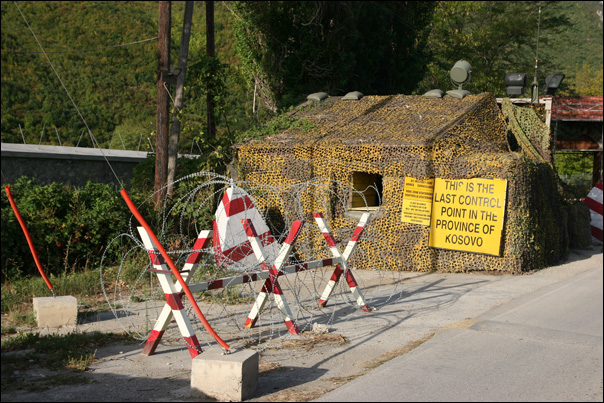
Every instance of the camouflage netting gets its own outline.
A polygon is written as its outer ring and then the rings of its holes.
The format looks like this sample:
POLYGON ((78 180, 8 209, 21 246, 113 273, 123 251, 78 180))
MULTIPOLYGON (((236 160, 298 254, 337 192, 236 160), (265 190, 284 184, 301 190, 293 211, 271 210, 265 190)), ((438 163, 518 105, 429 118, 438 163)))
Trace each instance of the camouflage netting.
MULTIPOLYGON (((358 100, 342 100, 333 96, 320 103, 307 103, 297 108, 290 116, 292 124, 277 135, 239 145, 239 172, 245 180, 276 186, 305 182, 317 177, 351 184, 354 172, 381 175, 383 191, 381 205, 367 231, 372 232, 371 239, 380 239, 384 248, 396 251, 402 270, 451 272, 484 271, 521 272, 537 269, 559 262, 568 252, 568 238, 561 199, 557 187, 557 176, 548 158, 544 137, 548 135, 548 129, 534 112, 516 112, 517 107, 509 105, 509 110, 516 111, 511 119, 509 112, 505 117, 491 94, 479 94, 459 99, 448 97, 433 99, 416 96, 366 96, 358 100), (429 227, 400 221, 405 176, 418 178, 468 179, 472 178, 503 179, 508 180, 507 201, 501 255, 493 256, 430 248, 428 244, 429 227), (511 152, 508 143, 508 125, 516 137, 522 131, 534 147, 539 146, 536 156, 522 144, 524 152, 511 152)), ((345 205, 333 203, 336 209, 328 214, 330 226, 335 229, 355 226, 356 222, 345 205)), ((317 195, 309 196, 300 201, 309 215, 316 209, 317 195)), ((331 197, 327 190, 322 197, 331 197)), ((339 196, 345 199, 351 196, 345 194, 339 196)))

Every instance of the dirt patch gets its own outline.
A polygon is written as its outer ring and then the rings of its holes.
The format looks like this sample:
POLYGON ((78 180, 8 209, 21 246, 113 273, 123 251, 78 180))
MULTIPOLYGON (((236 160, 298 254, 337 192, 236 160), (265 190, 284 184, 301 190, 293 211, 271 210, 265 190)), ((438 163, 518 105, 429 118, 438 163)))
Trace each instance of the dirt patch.
POLYGON ((326 333, 318 334, 311 331, 307 331, 301 333, 298 339, 292 339, 275 348, 288 349, 290 348, 308 351, 318 348, 341 346, 349 343, 349 340, 345 337, 339 334, 333 333, 326 333))

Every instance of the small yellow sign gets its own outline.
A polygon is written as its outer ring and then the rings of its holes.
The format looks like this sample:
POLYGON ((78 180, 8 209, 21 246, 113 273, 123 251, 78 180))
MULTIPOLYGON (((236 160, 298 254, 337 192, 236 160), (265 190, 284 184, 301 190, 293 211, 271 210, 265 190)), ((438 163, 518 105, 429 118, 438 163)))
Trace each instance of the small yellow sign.
POLYGON ((404 222, 429 226, 432 207, 432 200, 434 183, 434 179, 419 180, 411 177, 406 177, 403 192, 403 200, 401 220, 404 222))
POLYGON ((498 179, 480 179, 456 180, 436 178, 434 185, 433 202, 433 209, 431 217, 429 246, 437 248, 456 250, 499 256, 505 213, 507 181, 498 179))

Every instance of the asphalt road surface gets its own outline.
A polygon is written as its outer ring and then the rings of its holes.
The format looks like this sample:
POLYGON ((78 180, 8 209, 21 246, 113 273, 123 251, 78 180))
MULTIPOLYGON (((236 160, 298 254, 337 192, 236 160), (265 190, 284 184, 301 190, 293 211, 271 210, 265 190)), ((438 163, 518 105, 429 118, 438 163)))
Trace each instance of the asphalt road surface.
POLYGON ((577 275, 529 293, 493 309, 468 322, 468 327, 443 330, 411 352, 396 358, 369 373, 350 382, 316 400, 321 402, 334 401, 596 401, 602 401, 603 359, 603 271, 600 259, 599 265, 577 275))

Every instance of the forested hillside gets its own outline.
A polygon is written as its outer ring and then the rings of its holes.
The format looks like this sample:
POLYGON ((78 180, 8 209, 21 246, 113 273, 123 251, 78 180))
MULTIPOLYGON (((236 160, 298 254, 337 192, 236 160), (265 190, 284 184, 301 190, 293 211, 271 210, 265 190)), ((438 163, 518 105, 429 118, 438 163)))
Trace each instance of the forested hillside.
MULTIPOLYGON (((98 142, 104 147, 122 148, 121 139, 128 149, 149 150, 155 142, 157 58, 158 2, 18 2, 22 15, 13 2, 2 2, 2 141, 35 144, 58 144, 56 128, 63 145, 93 146, 79 115, 63 86, 67 89, 98 142), (31 31, 36 35, 57 73, 53 71, 31 31)), ((181 151, 190 151, 194 137, 202 134, 201 123, 205 122, 205 94, 200 80, 208 61, 205 55, 205 10, 203 2, 196 2, 189 56, 189 78, 187 84, 186 123, 181 138, 181 151)), ((234 41, 229 13, 219 5, 216 10, 216 45, 220 59, 228 64, 223 68, 228 88, 224 94, 222 117, 226 117, 226 103, 231 102, 235 107, 228 111, 229 122, 221 122, 223 130, 227 123, 234 130, 243 131, 251 126, 251 119, 244 119, 245 101, 244 83, 237 71, 234 41)), ((176 63, 181 38, 184 2, 172 2, 172 60, 176 63)))
MULTIPOLYGON (((452 89, 447 73, 457 59, 465 58, 474 66, 473 82, 466 88, 475 93, 489 91, 505 96, 503 77, 506 72, 526 72, 532 81, 539 25, 539 79, 542 86, 546 75, 561 70, 567 77, 559 93, 571 95, 602 95, 602 2, 244 2, 215 2, 216 61, 206 56, 205 2, 195 2, 180 146, 181 152, 214 152, 218 159, 246 131, 276 112, 302 101, 309 92, 325 91, 336 96, 356 89, 366 94, 421 93, 431 88, 452 89), (206 139, 206 92, 210 78, 217 93, 217 138, 206 139)), ((64 88, 66 88, 95 137, 103 147, 135 149, 149 150, 155 139, 158 2, 59 2, 51 1, 1 2, 2 27, 1 34, 1 122, 2 142, 58 144, 57 131, 63 145, 92 146, 83 122, 64 88), (41 53, 38 40, 47 54, 41 53)), ((184 2, 172 2, 172 65, 176 65, 181 36, 184 2)))

